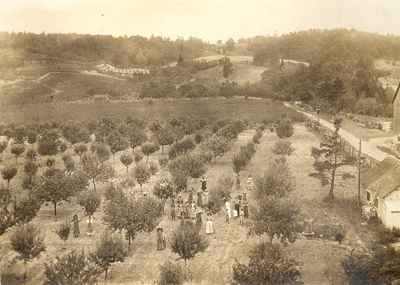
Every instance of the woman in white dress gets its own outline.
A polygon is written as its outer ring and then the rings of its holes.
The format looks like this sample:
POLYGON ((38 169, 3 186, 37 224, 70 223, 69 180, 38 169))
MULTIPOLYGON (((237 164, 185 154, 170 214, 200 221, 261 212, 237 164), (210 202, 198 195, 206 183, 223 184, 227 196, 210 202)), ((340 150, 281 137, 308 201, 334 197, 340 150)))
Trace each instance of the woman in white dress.
POLYGON ((226 222, 229 223, 230 223, 232 212, 231 214, 231 209, 230 202, 231 201, 227 200, 225 202, 225 210, 226 222))
POLYGON ((206 234, 211 235, 209 234, 214 234, 214 227, 213 222, 211 216, 209 216, 207 217, 206 226, 206 234))

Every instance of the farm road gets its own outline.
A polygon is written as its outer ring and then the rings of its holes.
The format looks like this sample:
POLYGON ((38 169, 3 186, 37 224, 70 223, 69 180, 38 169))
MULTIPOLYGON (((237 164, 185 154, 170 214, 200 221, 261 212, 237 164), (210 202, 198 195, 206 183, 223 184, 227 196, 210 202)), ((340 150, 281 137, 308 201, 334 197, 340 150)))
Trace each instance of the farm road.
MULTIPOLYGON (((385 158, 390 157, 395 158, 395 157, 384 152, 377 148, 377 145, 371 141, 361 140, 362 144, 362 150, 361 150, 363 154, 368 156, 379 162, 384 160, 385 158)), ((300 113, 304 114, 307 117, 314 120, 319 120, 320 124, 326 128, 333 131, 334 127, 333 123, 318 117, 314 114, 310 113, 300 110, 289 103, 285 102, 284 105, 295 110, 300 113)), ((360 138, 357 137, 353 134, 343 129, 339 129, 339 135, 352 146, 358 149, 359 147, 360 138)))

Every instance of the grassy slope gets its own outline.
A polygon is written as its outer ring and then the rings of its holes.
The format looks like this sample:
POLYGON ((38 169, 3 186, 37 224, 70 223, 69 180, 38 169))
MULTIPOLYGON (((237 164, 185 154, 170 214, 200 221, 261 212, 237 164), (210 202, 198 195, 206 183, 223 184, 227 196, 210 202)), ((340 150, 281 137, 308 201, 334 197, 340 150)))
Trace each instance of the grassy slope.
POLYGON ((61 121, 72 120, 95 120, 104 117, 126 118, 128 115, 134 117, 142 118, 150 120, 162 119, 187 115, 204 118, 216 118, 247 119, 253 121, 258 121, 266 119, 275 121, 285 114, 298 117, 299 115, 294 111, 285 107, 281 102, 275 102, 268 100, 222 99, 215 99, 175 100, 154 100, 150 105, 148 101, 120 102, 102 104, 82 103, 62 103, 15 106, 4 107, 0 109, 0 121, 7 122, 25 122, 39 121, 41 122, 51 120, 61 121))
MULTIPOLYGON (((261 74, 265 71, 266 67, 257 66, 249 64, 243 63, 234 63, 234 71, 228 79, 236 82, 241 85, 248 83, 246 82, 253 83, 257 82, 261 80, 261 74)), ((225 80, 222 75, 222 66, 217 66, 197 73, 195 77, 202 79, 212 79, 221 82, 225 80)))

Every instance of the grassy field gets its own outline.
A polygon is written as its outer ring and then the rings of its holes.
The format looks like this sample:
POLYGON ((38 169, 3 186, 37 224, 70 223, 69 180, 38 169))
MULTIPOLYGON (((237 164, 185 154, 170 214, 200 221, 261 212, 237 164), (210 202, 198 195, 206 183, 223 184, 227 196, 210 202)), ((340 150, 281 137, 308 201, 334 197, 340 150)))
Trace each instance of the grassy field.
MULTIPOLYGON (((248 83, 253 83, 257 82, 261 80, 261 75, 266 69, 265 67, 252 65, 251 64, 236 62, 238 63, 234 63, 234 70, 232 74, 228 79, 236 82, 241 85, 244 85, 248 83)), ((217 66, 200 72, 195 76, 200 79, 212 79, 222 83, 225 79, 222 75, 222 70, 221 66, 217 66)))
POLYGON ((73 120, 95 120, 104 117, 126 118, 127 115, 149 120, 162 119, 187 115, 196 117, 216 119, 224 118, 239 119, 247 119, 250 121, 261 121, 265 119, 271 121, 275 121, 279 119, 284 115, 288 115, 293 118, 299 119, 300 115, 296 112, 286 107, 280 102, 275 102, 270 100, 236 99, 226 99, 212 98, 214 99, 174 100, 154 100, 150 102, 145 100, 141 101, 102 103, 68 103, 38 104, 19 106, 11 106, 0 108, 0 120, 5 123, 7 122, 24 123, 35 121, 36 122, 42 122, 50 120, 60 121, 73 120))
MULTIPOLYGON (((318 145, 319 139, 300 124, 296 125, 294 135, 288 139, 296 150, 288 159, 296 187, 290 196, 300 206, 302 213, 300 219, 311 218, 318 222, 328 224, 339 223, 345 225, 346 237, 342 245, 329 240, 300 238, 294 243, 284 248, 287 254, 300 262, 300 268, 305 284, 318 285, 346 285, 341 264, 343 257, 364 242, 359 236, 362 229, 359 217, 340 201, 352 201, 356 194, 356 179, 342 183, 338 181, 336 191, 337 203, 327 204, 322 201, 328 191, 327 186, 322 187, 319 180, 308 176, 313 170, 313 159, 310 154, 311 147, 318 145)), ((232 264, 237 260, 246 263, 249 250, 263 238, 248 236, 248 227, 239 225, 236 220, 229 224, 225 223, 223 211, 214 217, 216 233, 208 239, 209 245, 206 251, 197 255, 189 264, 193 279, 186 284, 210 285, 221 284, 230 284, 232 273, 232 264)), ((74 203, 63 203, 59 208, 59 215, 56 223, 53 216, 51 205, 43 206, 38 215, 33 222, 45 229, 47 251, 28 265, 30 280, 27 284, 34 285, 43 283, 43 263, 54 259, 55 256, 63 254, 72 249, 84 249, 87 253, 93 248, 99 235, 106 227, 102 220, 103 211, 101 209, 95 213, 94 228, 97 234, 92 237, 85 236, 86 223, 82 222, 81 229, 82 236, 76 239, 71 238, 64 244, 53 231, 59 222, 76 213, 83 216, 82 209, 74 203)), ((126 261, 112 266, 110 278, 106 284, 110 285, 147 284, 156 284, 159 272, 159 265, 168 260, 175 261, 178 257, 168 248, 164 251, 156 251, 156 233, 140 234, 133 243, 133 249, 126 261)), ((233 177, 232 156, 253 137, 254 129, 248 129, 241 133, 233 145, 231 150, 208 166, 207 173, 210 188, 214 187, 220 175, 233 177)), ((243 181, 250 172, 254 176, 262 175, 273 158, 272 147, 279 140, 277 136, 267 130, 263 136, 254 157, 248 166, 241 174, 243 181)), ((14 260, 7 269, 10 272, 21 273, 18 269, 21 262, 14 259, 16 255, 11 249, 8 238, 11 233, 7 233, 0 237, 0 263, 14 260)), ((178 224, 164 215, 161 223, 169 237, 178 224)), ((120 178, 126 175, 125 169, 119 161, 119 152, 111 162, 120 178)), ((161 170, 143 187, 150 191, 159 177, 165 175, 165 170, 161 170)), ((199 188, 199 180, 191 180, 189 186, 199 188)), ((156 160, 163 155, 159 152, 152 156, 150 160, 156 160)), ((6 153, 5 160, 13 160, 12 154, 6 153)), ((253 193, 249 193, 249 200, 254 205, 253 193)), ((236 196, 241 190, 234 189, 232 195, 236 196)), ((354 174, 356 168, 352 167, 348 170, 354 174)), ((99 184, 100 192, 105 184, 99 184)), ((13 187, 20 182, 13 181, 13 187)), ((183 260, 177 261, 183 264, 183 260)))

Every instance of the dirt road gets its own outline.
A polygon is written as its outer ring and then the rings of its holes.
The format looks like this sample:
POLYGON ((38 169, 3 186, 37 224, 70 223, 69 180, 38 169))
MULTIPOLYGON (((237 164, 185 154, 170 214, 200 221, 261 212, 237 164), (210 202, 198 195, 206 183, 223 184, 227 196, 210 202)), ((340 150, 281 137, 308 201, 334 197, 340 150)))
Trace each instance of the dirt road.
MULTIPOLYGON (((384 152, 377 148, 377 144, 371 141, 363 140, 361 138, 361 143, 362 147, 361 150, 363 154, 368 156, 379 162, 383 160, 388 157, 395 157, 384 152)), ((289 103, 285 102, 284 105, 295 110, 300 113, 304 114, 308 118, 316 120, 319 119, 319 121, 322 126, 331 130, 334 130, 334 125, 330 122, 321 118, 318 118, 317 115, 300 110, 289 103)), ((357 149, 359 148, 360 138, 347 131, 343 129, 339 129, 339 135, 346 141, 351 145, 357 149)))

